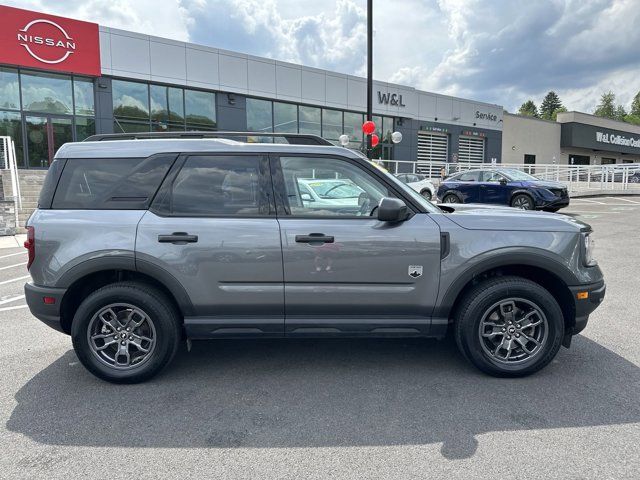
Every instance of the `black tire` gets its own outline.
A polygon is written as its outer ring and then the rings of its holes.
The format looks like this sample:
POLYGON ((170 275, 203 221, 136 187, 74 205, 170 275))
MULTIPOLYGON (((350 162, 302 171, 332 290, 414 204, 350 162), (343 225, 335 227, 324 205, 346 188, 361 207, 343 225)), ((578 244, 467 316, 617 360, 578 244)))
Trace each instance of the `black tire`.
POLYGON ((430 201, 432 199, 432 195, 430 191, 431 190, 425 189, 419 193, 426 199, 430 201))
MULTIPOLYGON (((564 334, 564 320, 562 312, 554 297, 544 288, 535 282, 519 277, 496 277, 479 283, 466 293, 457 310, 454 327, 454 335, 459 349, 466 358, 481 371, 496 377, 519 377, 529 375, 538 371, 547 365, 556 355, 560 347, 564 334), (514 298, 534 304, 547 320, 544 326, 546 333, 539 346, 532 348, 532 355, 520 361, 505 362, 503 358, 498 360, 482 342, 490 342, 482 337, 481 323, 489 310, 499 302, 514 298)), ((520 348, 513 336, 513 344, 520 348)), ((509 335, 501 333, 497 335, 509 335)))
POLYGON ((442 203, 462 203, 461 199, 455 194, 453 193, 447 193, 443 198, 442 203))
POLYGON ((535 204, 531 196, 527 194, 516 194, 511 200, 511 207, 524 209, 525 210, 535 210, 535 204))
MULTIPOLYGON (((114 383, 137 383, 145 381, 154 376, 172 360, 177 350, 181 334, 180 319, 175 307, 168 301, 162 292, 146 284, 134 282, 120 282, 105 286, 94 292, 83 301, 76 312, 71 329, 73 347, 81 363, 92 373, 99 378, 114 383), (128 366, 123 371, 101 359, 90 344, 97 342, 89 340, 91 326, 96 322, 101 325, 96 318, 101 310, 115 304, 124 304, 133 306, 143 312, 152 324, 154 341, 148 355, 140 354, 145 358, 140 364, 128 366)), ((115 341, 114 348, 118 348, 119 341, 115 341)), ((138 349, 132 349, 136 355, 138 349)), ((107 340, 111 340, 110 333, 107 340)))

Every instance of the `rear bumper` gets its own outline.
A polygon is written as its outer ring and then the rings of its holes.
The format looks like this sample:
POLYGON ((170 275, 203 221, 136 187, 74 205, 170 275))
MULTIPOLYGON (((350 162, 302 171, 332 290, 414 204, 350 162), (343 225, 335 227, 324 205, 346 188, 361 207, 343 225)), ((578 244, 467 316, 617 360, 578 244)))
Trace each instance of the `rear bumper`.
POLYGON ((570 334, 574 335, 582 331, 586 327, 588 320, 590 314, 601 304, 604 299, 606 291, 606 286, 604 280, 595 283, 569 287, 573 297, 576 312, 575 325, 570 334), (588 297, 584 299, 578 299, 578 293, 587 291, 588 297))
POLYGON ((56 330, 64 333, 68 333, 63 330, 61 323, 60 309, 63 297, 67 290, 65 289, 37 286, 30 282, 25 284, 25 296, 26 302, 32 314, 41 321, 50 327, 56 330), (54 303, 44 303, 44 297, 49 297, 54 299, 54 303))

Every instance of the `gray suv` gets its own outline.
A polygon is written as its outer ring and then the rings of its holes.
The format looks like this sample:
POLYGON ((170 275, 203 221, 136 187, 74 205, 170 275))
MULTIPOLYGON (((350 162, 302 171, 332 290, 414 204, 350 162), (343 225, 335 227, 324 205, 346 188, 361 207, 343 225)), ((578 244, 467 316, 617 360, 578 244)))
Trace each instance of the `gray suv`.
POLYGON ((356 152, 340 147, 291 142, 252 143, 216 138, 159 138, 88 141, 62 145, 48 172, 38 206, 28 222, 29 271, 33 280, 25 285, 26 300, 33 315, 56 330, 70 335, 79 360, 95 375, 110 382, 131 383, 149 379, 170 362, 182 340, 271 337, 444 337, 450 330, 464 356, 479 369, 494 376, 525 376, 542 368, 586 326, 589 315, 605 297, 603 275, 592 256, 591 227, 568 216, 485 206, 447 205, 437 207, 356 152))

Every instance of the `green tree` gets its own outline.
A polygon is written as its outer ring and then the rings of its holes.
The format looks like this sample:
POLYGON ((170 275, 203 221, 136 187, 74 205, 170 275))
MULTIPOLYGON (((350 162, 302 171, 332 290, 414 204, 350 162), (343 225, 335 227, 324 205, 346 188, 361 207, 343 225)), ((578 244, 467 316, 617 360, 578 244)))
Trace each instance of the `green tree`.
POLYGON ((632 102, 630 114, 636 116, 640 117, 640 90, 635 96, 632 102))
POLYGON ((614 113, 614 118, 619 121, 624 121, 627 116, 627 114, 626 110, 624 106, 620 104, 621 105, 617 105, 617 106, 614 113))
POLYGON ((635 125, 639 125, 640 127, 640 115, 630 114, 628 114, 624 119, 625 122, 635 125))
POLYGON ((600 102, 595 108, 594 115, 607 118, 613 119, 617 118, 616 117, 615 94, 610 91, 609 92, 603 93, 601 97, 600 102))
POLYGON ((552 120, 556 121, 557 119, 557 114, 560 113, 566 112, 568 111, 566 107, 562 106, 561 106, 554 111, 552 115, 552 120))
POLYGON ((561 101, 558 95, 553 91, 549 91, 544 98, 540 108, 540 114, 541 118, 549 120, 553 119, 554 112, 563 106, 561 101))
POLYGON ((518 113, 521 115, 526 116, 539 117, 538 110, 536 105, 532 100, 528 100, 524 103, 523 103, 519 109, 518 113))

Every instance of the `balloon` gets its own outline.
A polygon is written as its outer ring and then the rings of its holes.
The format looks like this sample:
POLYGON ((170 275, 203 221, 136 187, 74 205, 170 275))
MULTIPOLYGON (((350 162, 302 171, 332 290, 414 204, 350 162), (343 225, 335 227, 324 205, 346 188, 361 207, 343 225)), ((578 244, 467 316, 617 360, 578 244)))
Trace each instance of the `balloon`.
POLYGON ((392 142, 395 144, 399 143, 401 142, 403 137, 401 132, 397 131, 396 131, 392 133, 391 138, 392 142))
POLYGON ((376 147, 379 143, 379 139, 378 135, 374 134, 371 137, 371 145, 372 147, 376 147))
POLYGON ((375 130, 375 123, 372 121, 365 121, 362 126, 362 129, 365 134, 368 135, 372 134, 375 130))
POLYGON ((349 136, 345 134, 341 135, 340 134, 339 141, 342 146, 347 146, 349 143, 349 136))

